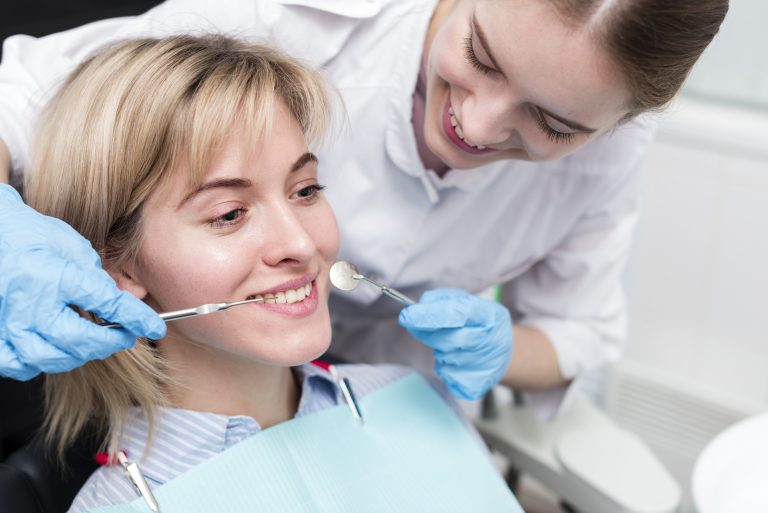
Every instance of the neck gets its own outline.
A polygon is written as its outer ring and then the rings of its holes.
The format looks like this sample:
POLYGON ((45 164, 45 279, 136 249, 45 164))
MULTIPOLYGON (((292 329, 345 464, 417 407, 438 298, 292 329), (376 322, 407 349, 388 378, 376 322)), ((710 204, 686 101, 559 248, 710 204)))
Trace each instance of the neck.
POLYGON ((264 364, 245 359, 241 356, 210 347, 166 337, 160 344, 161 352, 169 363, 169 375, 170 379, 169 398, 172 406, 186 409, 230 415, 244 415, 254 418, 263 429, 294 417, 298 407, 299 397, 299 388, 291 368, 264 364))
POLYGON ((413 104, 412 123, 418 151, 422 163, 426 169, 431 169, 440 177, 444 176, 450 169, 447 165, 440 160, 427 146, 424 136, 424 125, 426 101, 428 56, 433 41, 441 25, 455 4, 455 0, 440 0, 436 6, 429 23, 422 51, 422 60, 419 75, 413 97, 413 104))

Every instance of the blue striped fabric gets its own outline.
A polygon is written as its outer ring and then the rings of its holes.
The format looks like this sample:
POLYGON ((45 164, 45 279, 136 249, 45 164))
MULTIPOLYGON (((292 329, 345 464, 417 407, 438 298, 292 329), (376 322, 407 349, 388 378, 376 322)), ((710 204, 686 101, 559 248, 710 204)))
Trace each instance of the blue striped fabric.
MULTIPOLYGON (((124 431, 121 444, 131 461, 137 461, 150 486, 154 488, 168 481, 248 437, 260 431, 260 426, 254 419, 244 416, 230 416, 173 408, 161 408, 158 413, 150 451, 144 456, 148 432, 146 420, 137 412, 124 431)), ((91 476, 74 500, 68 513, 81 513, 98 506, 129 502, 137 498, 137 493, 125 476, 121 467, 117 466, 102 467, 91 476)), ((294 368, 302 384, 300 403, 296 415, 298 417, 344 403, 343 397, 337 385, 326 371, 309 364, 294 368)), ((355 394, 361 397, 414 371, 405 367, 392 365, 340 365, 339 370, 341 375, 348 378, 355 394)), ((434 381, 430 380, 444 397, 449 400, 458 413, 456 405, 448 398, 444 388, 434 381)))

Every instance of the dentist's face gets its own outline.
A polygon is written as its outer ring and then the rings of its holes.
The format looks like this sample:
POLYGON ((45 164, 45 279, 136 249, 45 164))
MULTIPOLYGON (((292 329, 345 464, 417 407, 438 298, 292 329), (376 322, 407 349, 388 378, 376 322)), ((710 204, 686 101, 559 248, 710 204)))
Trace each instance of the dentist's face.
POLYGON ((339 240, 334 215, 318 184, 316 159, 309 151, 297 123, 282 103, 276 112, 271 137, 264 143, 247 139, 243 129, 236 127, 215 155, 199 186, 189 185, 187 168, 181 166, 150 196, 142 211, 142 240, 139 259, 132 271, 133 276, 146 290, 145 300, 158 311, 181 309, 209 303, 238 301, 262 296, 268 301, 238 306, 224 312, 168 323, 168 338, 158 343, 161 350, 170 343, 189 351, 202 349, 212 356, 223 354, 267 364, 294 365, 313 359, 325 351, 330 341, 330 325, 327 301, 329 290, 328 270, 337 255, 339 240))
POLYGON ((438 9, 432 23, 437 29, 433 40, 428 42, 426 114, 424 128, 425 140, 430 150, 448 166, 454 168, 471 168, 503 159, 520 159, 538 161, 558 159, 614 127, 628 111, 629 91, 618 70, 587 27, 569 27, 547 0, 444 0, 451 4, 450 8, 438 9))

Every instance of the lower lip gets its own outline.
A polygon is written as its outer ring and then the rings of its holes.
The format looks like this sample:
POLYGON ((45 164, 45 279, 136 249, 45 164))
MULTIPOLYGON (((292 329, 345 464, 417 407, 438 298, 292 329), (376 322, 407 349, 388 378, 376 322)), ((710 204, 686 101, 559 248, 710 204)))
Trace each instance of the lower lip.
POLYGON ((448 139, 456 146, 464 152, 476 155, 491 153, 497 150, 489 148, 482 149, 468 145, 457 135, 454 128, 451 123, 451 115, 449 111, 451 105, 449 96, 447 96, 445 101, 442 119, 443 121, 443 129, 448 139))
POLYGON ((304 300, 293 303, 274 304, 270 303, 254 303, 253 306, 265 309, 272 312, 289 317, 299 318, 308 316, 317 310, 319 302, 318 298, 317 285, 313 280, 311 293, 304 300))

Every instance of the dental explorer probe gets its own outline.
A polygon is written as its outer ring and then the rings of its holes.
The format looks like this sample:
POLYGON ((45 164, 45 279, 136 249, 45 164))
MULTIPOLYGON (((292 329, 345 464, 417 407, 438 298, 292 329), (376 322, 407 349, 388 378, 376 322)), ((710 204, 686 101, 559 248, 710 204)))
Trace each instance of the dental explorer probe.
POLYGON ((337 288, 341 290, 348 291, 355 289, 358 285, 359 281, 365 281, 377 287, 386 295, 405 305, 412 305, 416 303, 404 294, 383 284, 377 282, 359 273, 358 269, 354 264, 344 261, 338 261, 330 267, 330 279, 332 284, 337 288))
MULTIPOLYGON (((167 322, 181 319, 223 311, 235 306, 255 302, 263 302, 265 298, 254 298, 235 302, 205 304, 196 307, 161 313, 158 313, 160 317, 167 322)), ((111 323, 103 322, 98 325, 109 328, 120 328, 123 326, 118 323, 111 323)))

